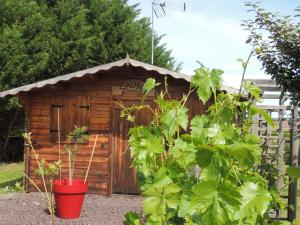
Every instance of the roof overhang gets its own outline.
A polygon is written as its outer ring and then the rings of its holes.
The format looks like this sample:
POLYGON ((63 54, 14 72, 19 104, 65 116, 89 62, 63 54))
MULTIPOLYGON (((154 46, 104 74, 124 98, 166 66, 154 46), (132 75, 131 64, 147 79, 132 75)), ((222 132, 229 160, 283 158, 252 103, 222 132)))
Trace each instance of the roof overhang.
MULTIPOLYGON (((22 92, 28 92, 35 89, 39 89, 49 85, 54 85, 60 82, 65 82, 77 78, 81 78, 87 75, 92 75, 97 73, 101 71, 107 71, 113 68, 122 67, 128 65, 135 67, 140 67, 148 71, 154 71, 162 75, 168 75, 176 79, 182 79, 188 82, 191 80, 191 76, 181 73, 176 72, 163 68, 145 63, 131 59, 128 55, 126 58, 118 61, 82 70, 64 75, 59 76, 49 79, 41 81, 27 85, 12 89, 6 91, 0 92, 0 97, 3 97, 17 95, 22 92)), ((233 88, 223 85, 222 89, 228 92, 233 93, 237 90, 233 88)))

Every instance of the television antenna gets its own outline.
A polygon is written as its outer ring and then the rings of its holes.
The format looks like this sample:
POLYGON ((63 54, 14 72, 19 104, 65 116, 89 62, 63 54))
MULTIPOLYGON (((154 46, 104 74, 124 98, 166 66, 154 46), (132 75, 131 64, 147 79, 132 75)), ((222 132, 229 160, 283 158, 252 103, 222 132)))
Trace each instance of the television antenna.
POLYGON ((176 11, 185 12, 186 8, 186 3, 179 1, 166 1, 156 0, 152 0, 152 15, 151 19, 152 27, 152 35, 151 54, 151 64, 155 63, 154 62, 154 17, 159 18, 161 18, 167 14, 167 10, 171 10, 176 11))

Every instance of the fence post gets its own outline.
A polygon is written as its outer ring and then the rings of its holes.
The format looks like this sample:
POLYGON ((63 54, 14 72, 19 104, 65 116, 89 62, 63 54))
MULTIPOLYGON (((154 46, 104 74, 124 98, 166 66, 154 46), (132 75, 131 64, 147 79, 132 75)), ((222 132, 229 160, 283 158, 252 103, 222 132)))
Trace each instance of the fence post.
MULTIPOLYGON (((293 167, 298 167, 298 157, 299 149, 298 130, 298 126, 297 128, 298 122, 298 107, 294 105, 291 110, 291 117, 292 115, 291 122, 291 127, 290 156, 290 166, 293 167)), ((297 218, 296 217, 297 201, 297 181, 293 181, 289 186, 289 190, 288 205, 294 207, 288 209, 288 221, 292 221, 297 218)))

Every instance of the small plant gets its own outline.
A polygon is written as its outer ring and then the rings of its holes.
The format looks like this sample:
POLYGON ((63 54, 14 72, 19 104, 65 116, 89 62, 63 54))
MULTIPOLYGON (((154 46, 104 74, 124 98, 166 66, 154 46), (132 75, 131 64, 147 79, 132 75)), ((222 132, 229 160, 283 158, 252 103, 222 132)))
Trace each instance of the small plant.
POLYGON ((88 132, 87 134, 88 129, 86 126, 80 127, 75 126, 74 130, 71 132, 70 133, 67 138, 67 143, 64 147, 67 152, 68 152, 69 160, 69 185, 72 185, 72 180, 74 176, 75 165, 77 152, 78 150, 78 144, 84 143, 88 141, 89 137, 88 132))
POLYGON ((12 185, 9 185, 5 186, 4 190, 3 191, 8 193, 15 192, 22 192, 23 190, 23 183, 18 181, 16 182, 12 185))
POLYGON ((36 174, 40 176, 42 178, 43 188, 44 190, 42 191, 35 182, 35 181, 30 178, 27 174, 23 173, 25 177, 29 180, 40 193, 44 202, 45 202, 46 207, 51 215, 52 225, 56 225, 55 218, 55 211, 53 195, 53 182, 55 178, 59 173, 61 166, 61 161, 53 162, 54 163, 49 163, 43 159, 39 159, 39 156, 35 150, 31 140, 31 133, 26 133, 22 135, 25 140, 27 146, 28 145, 32 151, 34 155, 34 157, 38 165, 38 167, 36 171, 36 174), (47 178, 49 181, 50 185, 50 189, 48 189, 47 185, 48 183, 47 178))
MULTIPOLYGON (((153 120, 149 126, 136 126, 130 129, 129 133, 130 137, 129 144, 133 167, 136 169, 143 198, 143 213, 146 217, 142 220, 138 213, 130 212, 126 215, 124 224, 133 225, 145 224, 150 225, 165 225, 169 224, 202 225, 251 225, 266 224, 270 223, 269 210, 274 207, 282 209, 285 207, 280 198, 276 189, 269 189, 268 182, 264 177, 260 175, 259 167, 261 159, 260 139, 249 132, 252 122, 252 117, 256 114, 261 114, 270 125, 274 124, 266 112, 255 107, 253 100, 259 101, 260 89, 248 83, 244 84, 244 89, 249 95, 249 101, 243 100, 244 93, 237 94, 222 93, 221 70, 215 69, 210 70, 203 66, 196 70, 190 86, 189 92, 179 100, 170 99, 166 82, 165 87, 157 97, 155 109, 143 103, 138 106, 132 106, 123 110, 122 116, 134 123, 134 111, 142 109, 149 109, 153 115, 153 120), (210 98, 214 100, 206 114, 194 116, 189 122, 188 109, 184 106, 192 92, 196 92, 204 105, 210 98), (195 173, 198 167, 200 172, 195 173)), ((158 85, 151 77, 142 88, 145 95, 158 85)), ((284 224, 278 221, 272 224, 284 224)), ((294 172, 295 176, 299 174, 294 172)))
MULTIPOLYGON (((78 144, 84 143, 89 140, 89 136, 87 133, 87 127, 76 127, 75 125, 75 129, 68 135, 67 139, 67 143, 64 147, 68 153, 69 159, 69 178, 68 182, 64 183, 61 178, 61 160, 51 163, 48 162, 44 159, 40 159, 32 144, 31 137, 31 133, 25 133, 23 136, 27 144, 32 151, 38 165, 38 167, 36 170, 36 174, 42 178, 43 188, 43 192, 37 185, 28 175, 24 173, 24 175, 35 187, 41 194, 42 198, 44 201, 48 210, 52 217, 52 224, 55 225, 55 214, 54 199, 53 188, 55 193, 58 193, 55 189, 56 185, 62 186, 66 185, 68 191, 71 188, 67 186, 72 186, 72 181, 74 173, 76 157, 78 149, 78 144), (59 179, 55 180, 58 176, 59 174, 59 179), (48 189, 47 184, 51 187, 48 189)), ((87 187, 86 183, 90 167, 97 143, 98 139, 98 133, 96 137, 91 154, 89 162, 83 183, 87 187)), ((56 205, 56 209, 58 209, 58 205, 56 205)), ((72 201, 71 204, 75 204, 72 201)), ((60 159, 60 152, 59 157, 60 159)))

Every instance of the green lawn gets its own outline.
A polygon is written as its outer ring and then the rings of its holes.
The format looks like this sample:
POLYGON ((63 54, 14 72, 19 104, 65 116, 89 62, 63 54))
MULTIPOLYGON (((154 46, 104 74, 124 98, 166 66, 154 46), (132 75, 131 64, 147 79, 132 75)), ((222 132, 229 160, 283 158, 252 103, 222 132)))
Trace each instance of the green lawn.
POLYGON ((0 163, 0 194, 2 194, 7 193, 6 186, 14 188, 16 182, 22 182, 23 176, 24 166, 23 162, 18 162, 20 163, 0 163))

